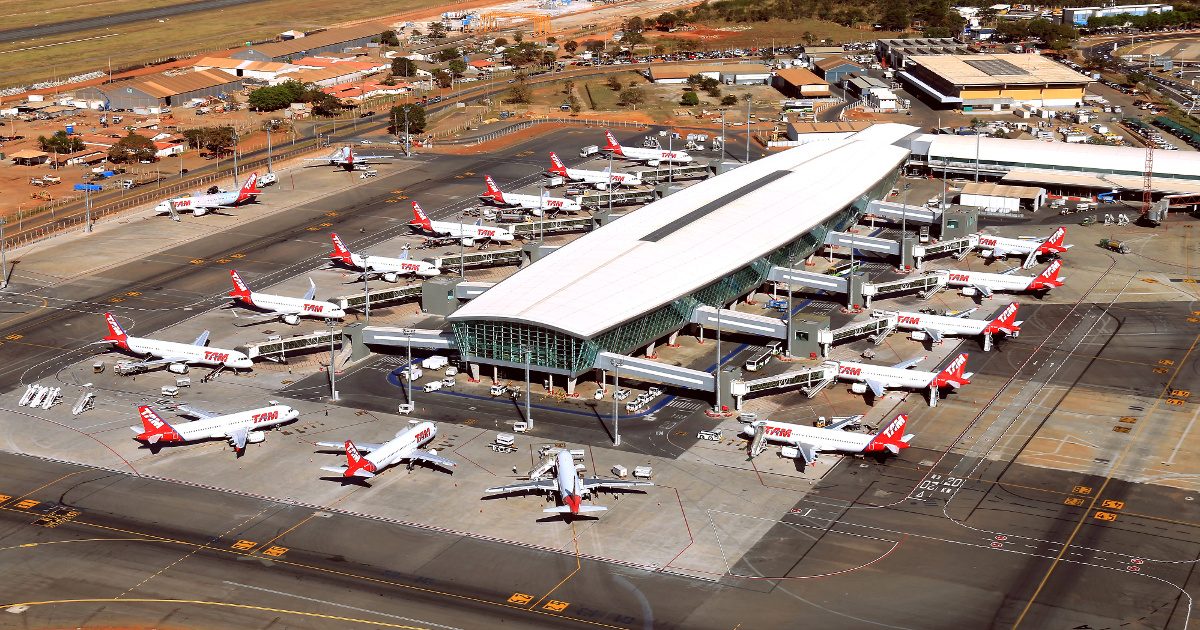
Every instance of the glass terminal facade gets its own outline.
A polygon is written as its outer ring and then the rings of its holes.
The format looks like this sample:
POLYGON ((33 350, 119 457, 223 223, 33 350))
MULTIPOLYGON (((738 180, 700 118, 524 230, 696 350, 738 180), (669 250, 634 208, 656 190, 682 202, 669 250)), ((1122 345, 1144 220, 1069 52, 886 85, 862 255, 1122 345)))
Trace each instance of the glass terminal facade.
POLYGON ((531 367, 540 371, 577 376, 592 368, 601 351, 625 354, 680 329, 689 322, 692 312, 700 305, 723 307, 762 285, 773 266, 788 266, 803 260, 819 249, 829 231, 840 231, 857 222, 871 200, 880 199, 892 189, 900 174, 895 171, 862 194, 851 204, 797 239, 696 290, 590 338, 583 338, 533 324, 490 320, 466 320, 452 322, 453 333, 464 360, 493 364, 525 365, 527 352, 531 367))

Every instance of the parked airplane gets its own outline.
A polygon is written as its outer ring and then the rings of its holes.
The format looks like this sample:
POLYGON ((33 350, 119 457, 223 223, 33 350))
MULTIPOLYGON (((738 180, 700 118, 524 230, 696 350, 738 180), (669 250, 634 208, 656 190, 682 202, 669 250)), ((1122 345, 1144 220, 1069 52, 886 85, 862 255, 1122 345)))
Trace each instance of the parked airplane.
POLYGON ((757 456, 765 447, 767 442, 786 445, 780 452, 782 456, 794 459, 802 458, 806 465, 814 464, 819 453, 828 452, 851 454, 898 455, 900 450, 908 447, 913 435, 903 433, 909 417, 900 413, 889 424, 876 434, 870 435, 842 430, 845 425, 861 417, 849 418, 841 423, 822 428, 767 420, 754 421, 743 428, 742 434, 750 439, 750 457, 757 456))
POLYGON ((253 363, 243 352, 206 346, 210 333, 206 330, 191 344, 129 336, 111 313, 104 313, 109 332, 102 342, 109 342, 115 347, 145 358, 131 365, 135 368, 147 368, 165 365, 170 372, 177 374, 185 374, 191 365, 200 365, 238 369, 252 369, 253 363))
POLYGON ((158 203, 155 208, 156 214, 167 214, 178 220, 177 212, 190 212, 195 216, 202 216, 213 210, 221 208, 231 208, 254 202, 262 191, 257 188, 258 178, 257 173, 252 173, 238 191, 219 192, 210 194, 198 194, 171 199, 158 203))
POLYGON ((410 466, 420 461, 428 462, 448 470, 457 466, 456 462, 437 455, 436 451, 420 448, 434 439, 437 432, 435 424, 431 422, 422 422, 395 434, 394 438, 383 444, 371 444, 365 443, 357 445, 349 439, 343 442, 317 442, 318 447, 344 449, 347 459, 347 466, 323 466, 322 470, 337 473, 346 478, 353 477, 370 478, 383 469, 404 460, 409 460, 410 466), (364 457, 361 453, 367 453, 364 457))
POLYGON ((643 183, 640 175, 606 170, 600 171, 568 168, 558 157, 555 152, 550 152, 550 158, 552 166, 546 171, 550 174, 560 176, 572 181, 580 181, 592 185, 599 190, 606 190, 610 187, 623 186, 637 186, 643 183))
POLYGON ((968 319, 963 316, 941 316, 919 313, 896 311, 874 311, 871 315, 878 318, 897 316, 897 329, 912 331, 911 338, 920 341, 928 340, 935 344, 941 343, 946 335, 969 336, 991 335, 1002 333, 1014 337, 1019 335, 1021 322, 1016 320, 1018 304, 1014 301, 992 320, 982 320, 968 319))
POLYGON ((310 279, 310 288, 303 298, 297 298, 254 292, 244 283, 236 270, 229 270, 234 288, 228 295, 241 303, 269 312, 252 317, 251 319, 265 320, 277 318, 290 325, 297 325, 302 317, 308 317, 332 319, 341 319, 345 317, 345 311, 333 303, 313 300, 316 290, 315 283, 310 279))
POLYGON ((558 210, 576 212, 582 209, 577 201, 565 198, 513 193, 506 193, 499 189, 494 180, 489 176, 485 176, 486 191, 479 195, 480 199, 499 205, 522 208, 530 211, 534 216, 540 216, 547 210, 558 210))
POLYGON ((570 514, 577 515, 583 513, 605 511, 607 507, 592 505, 581 505, 582 499, 588 497, 593 491, 608 488, 629 488, 641 486, 653 486, 652 482, 647 481, 595 478, 581 478, 576 470, 573 456, 569 449, 560 449, 555 456, 555 479, 534 479, 524 483, 487 488, 485 492, 494 494, 499 493, 538 492, 557 493, 562 504, 555 507, 543 509, 547 513, 570 514))
POLYGON ((922 361, 925 357, 907 360, 891 366, 886 366, 844 361, 832 362, 837 368, 837 378, 852 382, 851 391, 864 395, 869 389, 875 397, 882 396, 886 390, 900 388, 916 390, 928 389, 930 397, 930 406, 935 406, 941 389, 946 387, 957 389, 969 383, 973 373, 964 372, 968 357, 968 353, 962 353, 940 372, 927 372, 907 369, 922 361))
POLYGON ((432 277, 440 274, 438 267, 427 261, 409 259, 408 250, 404 250, 398 258, 365 255, 352 253, 345 245, 336 233, 331 233, 334 251, 330 254, 331 261, 361 271, 360 278, 376 276, 388 282, 397 282, 401 275, 412 275, 424 277, 432 277))
POLYGON ((482 225, 481 219, 471 223, 460 224, 456 222, 438 221, 431 221, 415 200, 412 204, 414 219, 408 224, 434 237, 446 237, 456 240, 460 240, 465 246, 471 246, 477 241, 494 241, 502 243, 513 242, 514 234, 506 228, 482 225))
POLYGON ((183 443, 212 439, 227 439, 240 455, 247 443, 259 443, 265 441, 265 429, 297 419, 299 411, 287 405, 272 404, 271 406, 222 415, 193 408, 181 407, 180 412, 200 419, 173 425, 162 418, 149 406, 138 406, 142 427, 130 427, 136 434, 135 438, 149 445, 183 443))
POLYGON ((1022 268, 1028 269, 1035 265, 1039 257, 1060 254, 1073 246, 1064 243, 1066 232, 1065 227, 1059 227, 1050 237, 1042 239, 1018 239, 999 237, 978 232, 978 242, 977 249, 981 249, 981 255, 986 259, 1006 258, 1010 256, 1020 256, 1024 258, 1022 268))
POLYGON ((947 275, 947 286, 962 288, 962 294, 969 296, 979 294, 984 297, 991 297, 995 291, 1030 292, 1047 292, 1053 288, 1062 286, 1066 280, 1057 276, 1063 264, 1060 260, 1054 260, 1038 275, 1033 277, 1013 275, 1006 273, 993 273, 953 270, 948 271, 942 270, 935 273, 947 275))
POLYGON ((644 162, 650 166, 657 166, 662 162, 679 163, 690 163, 694 159, 684 151, 670 151, 659 149, 653 149, 622 146, 609 131, 605 131, 607 143, 601 150, 612 152, 616 156, 631 160, 644 162))

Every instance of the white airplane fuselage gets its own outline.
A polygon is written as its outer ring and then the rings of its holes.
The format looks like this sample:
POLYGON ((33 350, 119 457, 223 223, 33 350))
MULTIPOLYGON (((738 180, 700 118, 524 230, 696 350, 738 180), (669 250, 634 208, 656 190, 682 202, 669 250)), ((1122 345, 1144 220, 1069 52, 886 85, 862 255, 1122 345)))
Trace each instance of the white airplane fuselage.
MULTIPOLYGON (((235 369, 249 369, 253 367, 252 361, 243 353, 239 351, 145 338, 126 336, 123 347, 131 353, 143 356, 152 356, 156 358, 179 357, 187 364, 214 366, 222 365, 235 369)), ((113 342, 118 347, 123 346, 120 342, 113 342)))
POLYGON ((937 375, 936 373, 854 362, 842 361, 834 361, 837 368, 837 377, 842 380, 857 382, 875 381, 881 383, 888 389, 920 389, 928 387, 937 375))
POLYGON ((431 263, 421 260, 406 259, 375 256, 365 256, 355 253, 350 256, 353 265, 364 271, 371 270, 383 274, 410 275, 425 277, 432 277, 440 274, 439 269, 431 263))
POLYGON ((763 431, 766 442, 797 446, 804 444, 812 445, 819 451, 861 453, 873 439, 872 435, 834 429, 828 429, 789 423, 776 422, 767 420, 745 428, 743 432, 753 435, 752 431, 763 431))
POLYGON ((341 319, 345 317, 344 310, 332 303, 328 302, 261 293, 251 291, 247 297, 239 297, 240 300, 247 304, 264 310, 304 317, 334 319, 341 319))
POLYGON ((367 453, 363 458, 371 463, 377 471, 407 459, 424 445, 433 440, 437 433, 436 426, 431 422, 422 422, 400 433, 394 438, 385 443, 378 449, 367 453))
POLYGON ((972 336, 982 334, 991 322, 986 320, 976 320, 956 317, 938 316, 921 313, 880 311, 878 314, 882 316, 897 315, 897 329, 912 331, 935 330, 946 336, 972 336))

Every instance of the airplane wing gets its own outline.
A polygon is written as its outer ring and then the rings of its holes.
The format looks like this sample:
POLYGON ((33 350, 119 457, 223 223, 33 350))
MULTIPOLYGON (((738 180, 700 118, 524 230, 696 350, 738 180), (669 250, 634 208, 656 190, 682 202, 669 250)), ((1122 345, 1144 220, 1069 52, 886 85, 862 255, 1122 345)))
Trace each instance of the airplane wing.
POLYGON ((921 362, 927 357, 923 356, 910 359, 906 360, 890 366, 895 369, 907 369, 916 365, 921 362))
POLYGON ((185 357, 164 357, 156 359, 134 362, 128 365, 134 368, 148 368, 175 363, 186 363, 188 359, 185 357))
POLYGON ((873 380, 867 380, 866 383, 876 397, 881 397, 884 393, 885 390, 884 383, 879 381, 873 380))
POLYGON ((210 334, 210 330, 205 330, 199 335, 193 343, 193 345, 202 347, 206 345, 208 341, 210 334))
POLYGON ((315 282, 309 277, 310 283, 310 287, 304 296, 303 300, 313 300, 316 293, 316 289, 315 282))
POLYGON ((804 460, 806 465, 811 465, 817 460, 817 450, 814 445, 805 443, 798 443, 795 447, 798 451, 804 460))
POLYGON ((612 488, 627 488, 643 486, 653 486, 653 482, 645 481, 598 478, 584 478, 582 481, 584 489, 590 490, 612 488))
POLYGON ((986 285, 978 284, 973 286, 979 294, 986 298, 992 297, 993 293, 992 289, 986 285))
POLYGON ((938 330, 931 328, 924 328, 923 331, 933 343, 941 343, 943 339, 942 333, 938 330))
POLYGON ((182 405, 177 409, 180 414, 200 419, 207 419, 219 416, 222 414, 194 407, 182 405))
MULTIPOLYGON (((361 443, 355 442, 353 446, 361 453, 365 453, 377 450, 383 446, 383 444, 375 443, 361 443)), ((316 445, 321 448, 332 449, 342 452, 345 450, 345 444, 343 440, 338 442, 317 442, 316 445)))
POLYGON ((1018 266, 1014 266, 997 273, 1001 275, 1011 275, 1021 270, 1023 268, 1018 266))
POLYGON ((1037 262, 1038 253, 1039 253, 1037 249, 1033 249, 1026 257, 1020 269, 1028 269, 1034 266, 1037 262))
POLYGON ((528 491, 535 491, 554 492, 558 490, 557 479, 547 479, 545 480, 532 480, 525 483, 502 486, 490 487, 484 490, 488 493, 508 493, 528 491))
POLYGON ((244 449, 248 438, 248 430, 244 428, 234 430, 228 437, 232 441, 236 449, 240 451, 244 449))
POLYGON ((425 461, 446 469, 450 469, 456 467, 457 463, 444 457, 421 450, 417 450, 409 456, 409 459, 415 461, 425 461))
POLYGON ((978 307, 972 307, 972 308, 960 311, 952 312, 945 315, 949 317, 962 318, 966 318, 973 313, 978 310, 978 307))

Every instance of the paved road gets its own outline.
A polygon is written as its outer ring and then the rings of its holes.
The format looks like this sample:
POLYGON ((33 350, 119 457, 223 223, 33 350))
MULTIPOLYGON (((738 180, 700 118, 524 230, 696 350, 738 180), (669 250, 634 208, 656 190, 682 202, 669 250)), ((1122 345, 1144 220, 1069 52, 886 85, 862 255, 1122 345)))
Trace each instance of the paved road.
POLYGON ((259 0, 197 0, 174 5, 86 18, 0 31, 0 43, 14 42, 99 28, 116 26, 129 23, 174 17, 192 13, 257 2, 259 0))

